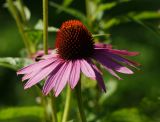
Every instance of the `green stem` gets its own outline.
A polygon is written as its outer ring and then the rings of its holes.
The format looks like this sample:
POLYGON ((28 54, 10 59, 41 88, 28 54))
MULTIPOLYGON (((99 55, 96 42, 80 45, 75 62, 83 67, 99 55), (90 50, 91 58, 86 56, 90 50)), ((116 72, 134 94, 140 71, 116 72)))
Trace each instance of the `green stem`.
POLYGON ((49 96, 51 97, 51 101, 52 113, 52 122, 57 122, 57 117, 55 107, 55 97, 53 95, 49 96))
POLYGON ((24 9, 23 2, 22 0, 18 0, 18 1, 20 5, 20 12, 22 19, 25 24, 27 23, 27 21, 24 9))
POLYGON ((25 33, 23 25, 21 22, 15 7, 13 1, 11 0, 7 0, 9 10, 11 14, 15 20, 18 27, 19 31, 21 35, 26 48, 27 48, 28 54, 32 55, 31 54, 35 51, 31 48, 30 47, 27 35, 25 33))
POLYGON ((45 54, 48 54, 48 42, 47 44, 48 38, 48 0, 43 0, 43 42, 44 50, 45 54))
MULTIPOLYGON (((43 44, 44 48, 43 46, 45 54, 48 54, 48 0, 43 0, 43 44)), ((52 122, 57 122, 57 119, 55 107, 55 100, 54 96, 51 95, 49 96, 50 100, 49 104, 51 109, 51 116, 52 122)))
POLYGON ((68 85, 67 90, 66 99, 64 111, 62 119, 62 122, 66 122, 67 120, 69 111, 71 99, 71 90, 69 86, 68 85))
POLYGON ((87 122, 84 110, 82 100, 81 87, 81 81, 79 81, 76 87, 76 93, 77 101, 78 105, 81 118, 82 122, 87 122))
POLYGON ((57 122, 56 110, 52 108, 55 108, 54 102, 54 98, 52 94, 51 94, 48 96, 47 97, 42 95, 41 97, 42 99, 42 104, 44 108, 45 112, 44 110, 45 118, 45 122, 57 122))

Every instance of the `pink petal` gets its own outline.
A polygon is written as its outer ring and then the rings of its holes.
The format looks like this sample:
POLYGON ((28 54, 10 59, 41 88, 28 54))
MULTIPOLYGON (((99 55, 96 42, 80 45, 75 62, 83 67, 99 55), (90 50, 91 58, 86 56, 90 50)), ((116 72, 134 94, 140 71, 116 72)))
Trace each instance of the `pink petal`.
POLYGON ((121 50, 111 49, 110 52, 114 54, 122 55, 127 56, 135 56, 139 54, 139 52, 130 52, 126 50, 121 50))
POLYGON ((98 61, 102 63, 102 65, 103 65, 112 69, 113 69, 118 72, 126 74, 133 74, 133 72, 129 69, 126 67, 122 65, 117 62, 115 62, 115 61, 111 59, 111 56, 110 58, 107 54, 106 56, 106 51, 102 52, 103 51, 96 50, 95 57, 98 61))
POLYGON ((44 67, 51 64, 52 63, 58 59, 56 58, 52 58, 50 59, 42 60, 38 62, 36 62, 28 66, 21 69, 16 73, 18 74, 28 74, 34 71, 39 70, 44 67))
POLYGON ((38 71, 32 72, 28 74, 26 74, 22 77, 22 81, 29 79, 33 77, 39 72, 40 72, 39 69, 38 71))
POLYGON ((134 66, 139 66, 140 64, 136 62, 129 60, 121 56, 113 54, 110 54, 110 55, 113 59, 126 64, 135 68, 137 68, 134 66))
POLYGON ((81 71, 88 77, 93 78, 97 77, 95 75, 95 73, 93 69, 89 63, 86 61, 88 60, 82 59, 80 60, 78 61, 80 61, 81 69, 81 71))
POLYGON ((71 88, 73 89, 77 84, 79 80, 80 76, 80 62, 77 60, 73 62, 72 70, 71 71, 69 79, 69 83, 71 88))
POLYGON ((54 88, 56 98, 60 93, 66 84, 68 79, 69 79, 70 74, 72 66, 72 61, 70 61, 66 63, 64 69, 64 73, 60 75, 63 75, 58 79, 56 84, 55 85, 55 90, 54 88))
MULTIPOLYGON (((120 80, 122 79, 111 69, 111 68, 106 65, 104 65, 102 64, 107 71, 114 76, 120 80)), ((101 63, 100 61, 96 59, 96 56, 95 59, 101 63)))
POLYGON ((96 79, 98 82, 98 84, 103 91, 106 92, 106 89, 103 78, 100 71, 96 66, 97 65, 92 64, 92 66, 96 75, 96 79))
POLYGON ((29 88, 37 83, 43 79, 53 71, 61 62, 57 60, 58 61, 54 62, 46 67, 40 70, 40 72, 39 72, 32 78, 26 83, 24 88, 26 89, 29 88))
POLYGON ((111 74, 117 78, 117 79, 121 80, 123 79, 119 77, 111 68, 104 65, 103 65, 106 70, 111 74))
POLYGON ((56 83, 59 83, 57 81, 59 78, 60 80, 63 75, 62 74, 64 73, 64 69, 66 66, 66 64, 64 63, 60 64, 62 65, 57 66, 57 68, 53 71, 52 72, 49 76, 45 82, 43 89, 43 93, 46 95, 55 87, 56 83))

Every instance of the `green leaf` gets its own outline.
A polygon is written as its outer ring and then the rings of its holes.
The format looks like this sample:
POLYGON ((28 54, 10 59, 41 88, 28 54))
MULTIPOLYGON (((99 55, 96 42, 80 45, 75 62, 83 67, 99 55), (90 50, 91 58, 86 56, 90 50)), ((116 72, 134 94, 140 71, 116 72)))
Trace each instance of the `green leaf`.
POLYGON ((100 5, 99 4, 98 11, 110 10, 108 9, 110 9, 117 5, 117 2, 112 2, 108 3, 104 3, 100 5))
POLYGON ((150 122, 146 116, 141 113, 140 112, 137 108, 127 108, 125 109, 121 109, 116 111, 112 113, 111 118, 111 122, 150 122))
POLYGON ((144 0, 129 0, 127 1, 121 2, 120 0, 120 3, 119 1, 117 5, 106 11, 106 14, 111 17, 115 17, 125 15, 131 12, 135 12, 139 13, 137 12, 151 11, 155 11, 159 10, 160 1, 158 0, 146 0, 148 1, 144 0), (145 2, 145 6, 144 4, 145 2))
POLYGON ((133 12, 128 14, 128 16, 133 17, 133 18, 138 20, 151 19, 156 19, 160 18, 160 12, 156 11, 144 11, 146 12, 137 13, 133 13, 133 12))
POLYGON ((37 42, 40 42, 41 41, 43 32, 41 31, 35 30, 31 30, 27 32, 27 34, 28 36, 35 46, 39 43, 37 42))
POLYGON ((27 21, 30 20, 31 16, 31 13, 29 9, 27 8, 29 7, 24 6, 24 11, 26 18, 27 21))
POLYGON ((63 0, 63 4, 62 5, 66 7, 70 5, 73 1, 74 0, 63 0))
POLYGON ((87 20, 84 14, 74 9, 70 8, 67 7, 67 8, 63 6, 57 4, 53 2, 49 2, 49 5, 60 10, 65 12, 83 21, 83 22, 87 22, 87 20))
POLYGON ((104 29, 108 29, 115 25, 118 25, 120 23, 120 19, 116 18, 111 18, 111 19, 105 22, 102 22, 103 26, 104 29))
MULTIPOLYGON (((31 16, 31 13, 27 6, 23 6, 25 17, 27 21, 30 20, 31 16)), ((21 3, 17 1, 14 1, 14 4, 18 11, 21 15, 22 16, 23 16, 22 13, 23 13, 21 5, 21 3)), ((7 8, 8 6, 8 4, 6 2, 3 6, 7 8)))
POLYGON ((140 20, 130 17, 128 17, 130 20, 140 25, 152 33, 159 38, 160 38, 160 34, 157 28, 156 30, 155 28, 148 25, 144 23, 140 20))
POLYGON ((106 29, 108 29, 115 25, 118 25, 123 23, 132 22, 136 22, 137 24, 144 25, 142 26, 148 29, 153 31, 154 30, 150 28, 142 22, 142 20, 153 19, 159 19, 160 17, 160 13, 159 13, 156 11, 147 11, 145 12, 138 12, 140 13, 132 12, 128 13, 124 16, 118 16, 114 18, 112 18, 107 21, 102 23, 103 24, 103 28, 106 29))
POLYGON ((94 13, 93 15, 93 19, 99 18, 100 19, 101 19, 100 16, 101 18, 104 13, 104 11, 107 11, 111 9, 120 3, 128 2, 130 0, 122 0, 120 1, 116 1, 104 3, 101 3, 101 4, 97 6, 97 8, 94 13))
POLYGON ((16 70, 21 68, 33 62, 31 61, 33 60, 26 58, 18 58, 6 57, 4 58, 0 58, 0 66, 6 67, 11 69, 16 70))
POLYGON ((0 111, 0 120, 14 119, 17 118, 30 116, 34 117, 43 118, 44 116, 44 109, 41 107, 37 106, 34 106, 30 107, 14 107, 2 109, 0 111))
POLYGON ((104 36, 109 37, 110 35, 111 34, 107 34, 101 33, 103 34, 92 34, 93 37, 97 37, 104 36))
MULTIPOLYGON (((43 21, 42 20, 38 20, 38 21, 34 28, 35 30, 39 30, 42 31, 43 29, 43 21)), ((49 26, 48 29, 49 32, 57 32, 59 29, 55 27, 49 26)))

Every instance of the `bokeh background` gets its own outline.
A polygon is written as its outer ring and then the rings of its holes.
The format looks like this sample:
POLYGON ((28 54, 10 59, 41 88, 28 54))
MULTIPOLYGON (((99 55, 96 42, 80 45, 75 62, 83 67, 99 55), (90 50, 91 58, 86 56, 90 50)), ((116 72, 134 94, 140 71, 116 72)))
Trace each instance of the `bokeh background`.
MULTIPOLYGON (((97 37, 96 39, 106 43, 111 43, 114 48, 123 49, 140 52, 140 55, 132 58, 134 60, 141 63, 140 70, 135 70, 135 74, 127 76, 128 75, 118 74, 125 80, 119 81, 104 71, 104 77, 108 91, 106 94, 97 92, 95 82, 89 81, 85 78, 83 95, 87 117, 89 122, 160 122, 160 65, 160 0, 86 0, 49 0, 49 26, 59 28, 62 22, 71 19, 81 19, 93 34, 104 33, 109 33, 110 37, 97 37), (84 19, 75 12, 79 12, 85 16, 88 20, 84 19), (90 5, 86 6, 87 1, 90 5)), ((0 3, 0 122, 32 122, 39 122, 41 118, 40 114, 36 115, 33 111, 23 109, 19 110, 18 108, 34 106, 39 105, 38 101, 38 95, 36 91, 36 87, 26 90, 23 89, 23 84, 17 76, 16 71, 5 66, 2 59, 6 57, 21 57, 25 55, 24 45, 15 22, 9 11, 5 6, 5 0, 1 0, 0 3), (20 116, 17 114, 25 112, 20 116), (13 108, 17 108, 15 112, 13 108)), ((24 5, 28 7, 31 13, 31 17, 27 24, 32 29, 38 21, 42 18, 42 0, 23 0, 24 5)), ((73 99, 69 119, 75 121, 79 121, 75 119, 75 109, 77 106, 73 99)), ((49 32, 49 47, 54 49, 55 32, 49 32)), ((58 111, 63 110, 64 103, 63 98, 64 91, 61 97, 57 100, 58 111)), ((37 49, 42 49, 42 39, 40 34, 34 38, 38 38, 37 49)))

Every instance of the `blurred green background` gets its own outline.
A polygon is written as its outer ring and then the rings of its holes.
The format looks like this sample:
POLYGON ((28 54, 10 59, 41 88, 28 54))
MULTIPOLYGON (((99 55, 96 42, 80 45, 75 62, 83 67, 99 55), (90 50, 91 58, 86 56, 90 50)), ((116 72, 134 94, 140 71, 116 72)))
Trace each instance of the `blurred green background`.
MULTIPOLYGON (((54 3, 49 3, 49 26, 53 26, 59 28, 62 22, 71 19, 78 19, 82 20, 92 33, 108 33, 112 35, 109 37, 104 37, 96 38, 106 43, 111 43, 114 48, 122 49, 126 49, 130 51, 136 51, 140 52, 140 55, 131 59, 141 63, 140 70, 136 71, 134 75, 126 75, 118 74, 125 80, 119 81, 114 78, 105 71, 104 77, 108 91, 105 95, 105 93, 96 92, 94 82, 90 81, 84 84, 85 89, 83 92, 86 113, 89 122, 160 122, 160 69, 159 71, 160 58, 160 0, 89 0, 90 7, 86 8, 86 1, 82 0, 49 0, 54 3), (67 8, 72 8, 72 9, 82 13, 84 15, 88 14, 88 20, 100 9, 96 9, 101 5, 105 9, 101 9, 97 16, 88 22, 83 19, 69 9, 67 8), (56 7, 57 3, 60 7, 56 7), (89 12, 86 12, 87 8, 89 12)), ((24 113, 23 117, 16 116, 16 112, 7 113, 9 117, 4 117, 4 110, 7 108, 13 107, 33 106, 37 105, 36 99, 38 95, 35 87, 28 90, 23 90, 23 84, 17 76, 15 70, 1 66, 0 71, 0 121, 9 122, 22 122, 35 121, 39 122, 41 117, 37 116, 38 115, 24 113)), ((24 50, 24 45, 15 22, 13 18, 5 6, 4 8, 5 0, 0 0, 0 58, 9 57, 21 57, 24 50)), ((31 17, 28 23, 28 27, 33 27, 39 19, 42 19, 42 2, 39 0, 23 0, 24 4, 30 9, 31 17)), ((54 49, 55 32, 49 32, 49 47, 54 49)), ((72 106, 69 119, 74 121, 74 115, 76 104, 75 107, 72 106)), ((56 106, 59 106, 59 110, 63 110, 64 103, 61 97, 57 99, 62 102, 56 106)), ((42 39, 40 39, 38 48, 41 48, 42 39)), ((32 113, 32 111, 28 110, 28 113, 32 113)))

